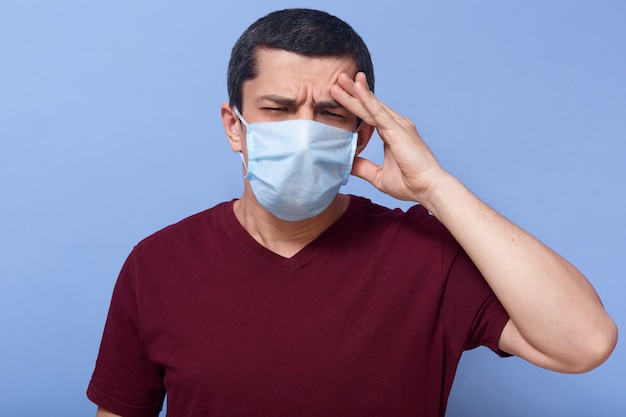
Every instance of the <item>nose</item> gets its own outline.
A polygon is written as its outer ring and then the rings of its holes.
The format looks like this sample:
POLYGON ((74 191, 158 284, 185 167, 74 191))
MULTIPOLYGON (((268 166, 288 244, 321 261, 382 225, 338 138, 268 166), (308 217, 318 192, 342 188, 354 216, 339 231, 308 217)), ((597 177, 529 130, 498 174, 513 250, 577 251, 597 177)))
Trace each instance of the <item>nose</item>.
POLYGON ((294 115, 294 118, 299 119, 311 120, 315 120, 315 113, 314 109, 308 106, 300 106, 296 111, 294 115))

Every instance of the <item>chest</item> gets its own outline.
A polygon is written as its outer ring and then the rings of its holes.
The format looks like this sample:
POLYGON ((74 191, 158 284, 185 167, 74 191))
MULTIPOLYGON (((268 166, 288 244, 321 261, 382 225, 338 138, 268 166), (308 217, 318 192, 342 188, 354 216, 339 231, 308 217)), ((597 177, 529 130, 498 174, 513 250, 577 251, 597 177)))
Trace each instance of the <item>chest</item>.
MULTIPOLYGON (((301 413, 302 404, 312 403, 327 410, 349 406, 351 410, 361 410, 361 415, 391 407, 415 407, 419 397, 439 398, 445 349, 444 331, 438 324, 440 290, 435 277, 414 275, 419 271, 382 268, 377 262, 350 266, 319 264, 311 268, 270 269, 255 274, 244 267, 179 270, 175 284, 144 299, 142 303, 150 313, 144 328, 149 354, 163 371, 169 404, 177 397, 181 403, 190 403, 194 397, 212 410, 233 410, 239 407, 270 407, 272 415, 301 413)), ((256 414, 250 408, 242 414, 256 414)))

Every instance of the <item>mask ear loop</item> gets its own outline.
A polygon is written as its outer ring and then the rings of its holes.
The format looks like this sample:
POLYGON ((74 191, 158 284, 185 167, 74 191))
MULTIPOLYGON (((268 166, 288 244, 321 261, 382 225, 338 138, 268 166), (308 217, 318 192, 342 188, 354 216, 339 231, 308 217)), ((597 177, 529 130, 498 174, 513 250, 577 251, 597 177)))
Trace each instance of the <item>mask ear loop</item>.
MULTIPOLYGON (((240 121, 248 128, 248 124, 243 117, 239 111, 237 107, 234 107, 234 110, 240 121)), ((244 179, 248 174, 248 168, 243 154, 242 151, 239 151, 239 154, 246 173, 244 176, 244 179)))
POLYGON ((362 126, 364 122, 362 118, 357 117, 357 127, 355 131, 356 132, 358 132, 362 126))
POLYGON ((245 169, 246 173, 244 176, 245 177, 247 176, 248 172, 248 168, 246 163, 245 160, 243 153, 240 150, 239 154, 243 165, 245 169))
POLYGON ((234 107, 234 111, 237 116, 239 119, 244 125, 247 128, 249 125, 245 120, 241 114, 237 107, 234 107))
POLYGON ((363 126, 364 122, 362 119, 358 118, 357 117, 358 124, 356 130, 353 132, 358 133, 362 126, 363 126))

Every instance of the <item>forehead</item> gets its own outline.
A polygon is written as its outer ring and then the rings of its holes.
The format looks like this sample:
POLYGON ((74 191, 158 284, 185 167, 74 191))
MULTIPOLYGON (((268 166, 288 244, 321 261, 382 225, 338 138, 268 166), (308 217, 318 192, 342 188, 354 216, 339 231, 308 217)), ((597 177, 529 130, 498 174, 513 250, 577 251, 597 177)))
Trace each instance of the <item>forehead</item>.
POLYGON ((304 89, 314 93, 329 89, 334 84, 341 73, 345 73, 352 77, 356 76, 357 66, 353 59, 348 57, 309 57, 285 50, 261 48, 256 51, 255 57, 256 77, 244 82, 244 97, 253 90, 279 89, 286 93, 289 91, 293 92, 300 92, 304 89))

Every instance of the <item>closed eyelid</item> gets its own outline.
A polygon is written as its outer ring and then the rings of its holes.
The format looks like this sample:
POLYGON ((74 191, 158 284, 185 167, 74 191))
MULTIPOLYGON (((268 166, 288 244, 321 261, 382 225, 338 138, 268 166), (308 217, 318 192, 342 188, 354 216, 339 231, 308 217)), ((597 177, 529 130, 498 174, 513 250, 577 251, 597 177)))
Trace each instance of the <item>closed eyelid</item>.
MULTIPOLYGON (((259 103, 268 102, 268 101, 278 105, 285 106, 296 106, 298 102, 294 99, 277 95, 265 95, 257 98, 255 101, 259 103)), ((321 101, 313 101, 314 108, 331 110, 334 109, 345 109, 344 107, 334 100, 325 100, 321 101)))
MULTIPOLYGON (((280 95, 272 94, 267 94, 255 98, 255 101, 260 108, 273 112, 289 112, 296 111, 299 105, 296 99, 280 95)), ((325 117, 331 117, 335 119, 347 119, 354 115, 343 106, 333 99, 328 99, 326 100, 313 101, 312 105, 315 113, 325 117)))
POLYGON ((354 116, 346 108, 338 104, 334 105, 321 105, 316 109, 322 114, 328 114, 334 117, 339 117, 348 118, 354 116))

